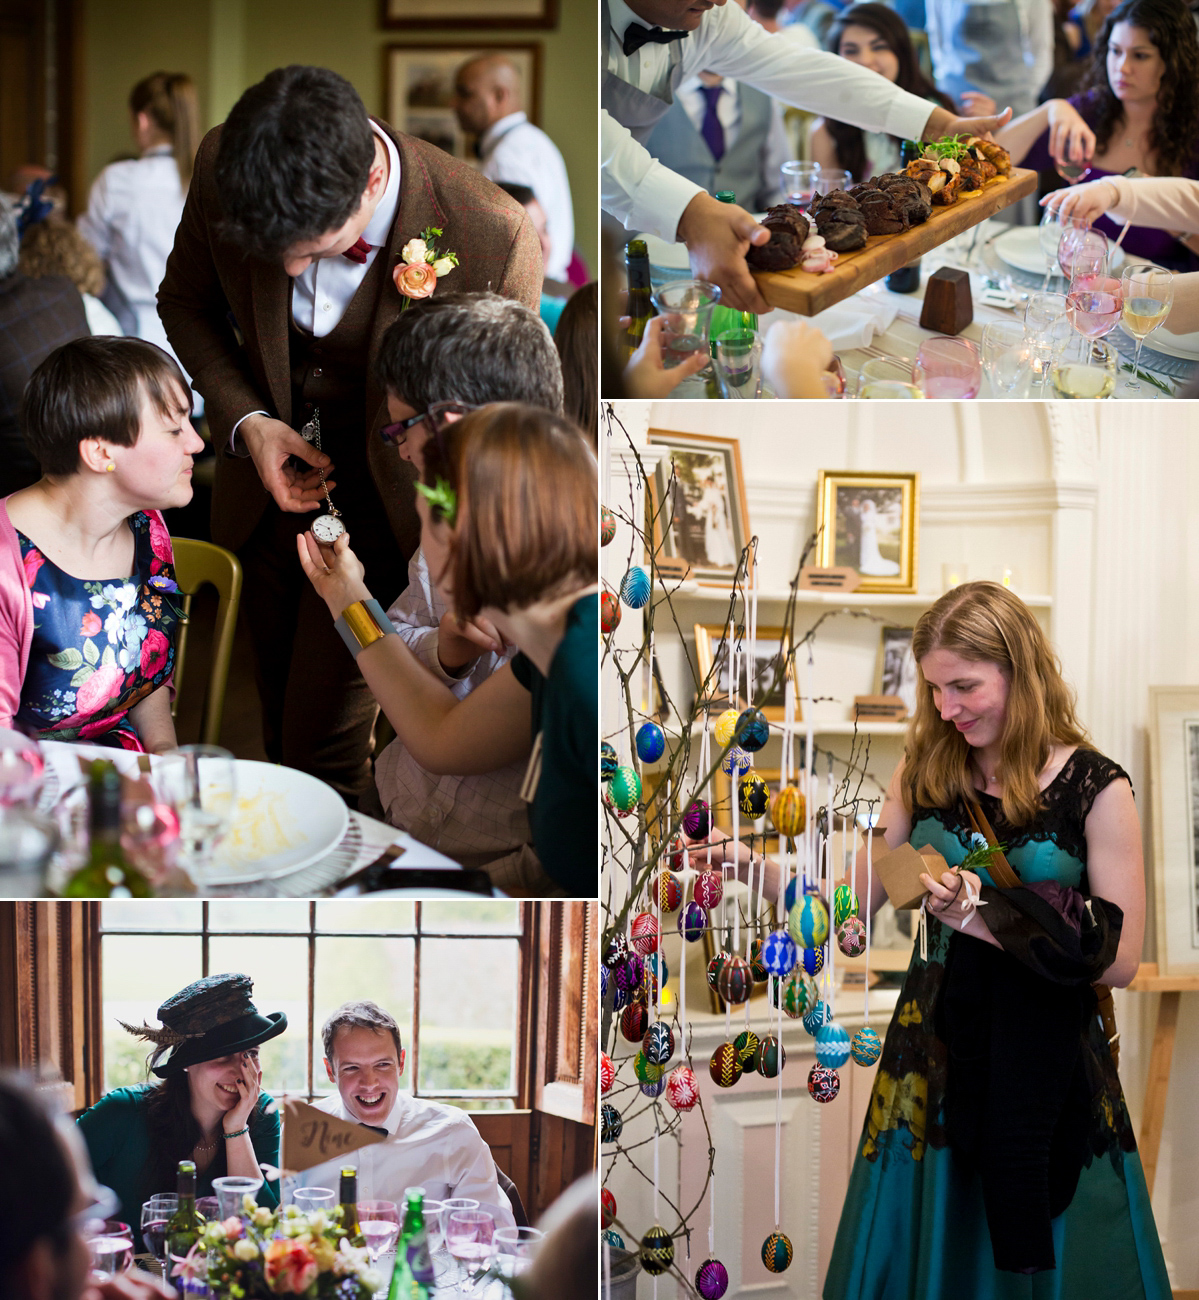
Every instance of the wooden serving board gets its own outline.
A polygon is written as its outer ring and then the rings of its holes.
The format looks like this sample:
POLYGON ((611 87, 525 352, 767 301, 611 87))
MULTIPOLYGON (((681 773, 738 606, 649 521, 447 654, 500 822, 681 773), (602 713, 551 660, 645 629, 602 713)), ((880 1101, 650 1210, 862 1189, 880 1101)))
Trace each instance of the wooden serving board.
POLYGON ((1013 167, 1007 179, 988 184, 978 196, 962 199, 950 207, 935 206, 929 220, 900 234, 868 237, 864 248, 840 254, 834 271, 827 274, 807 273, 797 267, 785 272, 753 272, 760 290, 772 307, 779 307, 801 315, 812 316, 854 294, 867 285, 916 260, 920 256, 1035 191, 1037 183, 1037 172, 1013 167))

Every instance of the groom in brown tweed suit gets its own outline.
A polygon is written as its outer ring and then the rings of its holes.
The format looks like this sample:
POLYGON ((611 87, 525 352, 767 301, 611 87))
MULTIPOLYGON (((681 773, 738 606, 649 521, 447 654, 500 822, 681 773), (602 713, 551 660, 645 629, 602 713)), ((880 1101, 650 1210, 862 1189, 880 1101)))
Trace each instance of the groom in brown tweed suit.
POLYGON ((243 95, 225 123, 205 136, 158 302, 168 337, 203 397, 218 458, 213 508, 213 540, 237 552, 245 568, 244 604, 253 634, 268 756, 326 779, 352 802, 372 785, 369 758, 377 706, 296 560, 296 535, 326 509, 320 469, 374 589, 386 605, 406 584, 406 562, 419 543, 413 468, 379 438, 387 404, 371 368, 382 334, 406 302, 392 280, 404 246, 430 226, 444 231, 436 245, 460 261, 438 284, 456 291, 492 290, 537 310, 543 269, 538 239, 522 208, 473 169, 432 146, 371 119, 350 83, 324 68, 279 68, 243 95), (296 433, 319 410, 322 453, 296 433))

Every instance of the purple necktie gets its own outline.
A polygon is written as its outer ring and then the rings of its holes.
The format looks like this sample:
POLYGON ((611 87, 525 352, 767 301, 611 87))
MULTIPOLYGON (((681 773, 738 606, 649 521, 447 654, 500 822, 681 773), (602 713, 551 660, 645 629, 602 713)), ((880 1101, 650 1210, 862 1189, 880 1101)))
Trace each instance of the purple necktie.
POLYGON ((719 98, 723 91, 723 85, 705 86, 701 87, 706 103, 704 118, 701 129, 701 134, 717 163, 722 159, 725 149, 724 129, 719 119, 717 107, 719 98))

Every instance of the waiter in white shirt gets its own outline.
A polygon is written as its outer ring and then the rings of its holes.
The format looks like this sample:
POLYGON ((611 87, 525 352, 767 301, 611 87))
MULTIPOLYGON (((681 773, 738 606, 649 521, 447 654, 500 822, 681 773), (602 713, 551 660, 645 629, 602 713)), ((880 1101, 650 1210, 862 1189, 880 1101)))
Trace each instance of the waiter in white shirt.
POLYGON ((601 205, 629 229, 687 243, 693 274, 720 285, 726 302, 740 310, 768 311, 744 260, 750 244, 767 243, 770 234, 741 207, 720 202, 653 159, 643 145, 658 120, 669 111, 677 86, 704 69, 741 80, 793 105, 862 127, 906 138, 934 139, 954 133, 983 134, 1009 121, 1010 109, 997 117, 960 118, 902 90, 874 73, 827 53, 803 49, 764 31, 736 4, 722 0, 601 0, 605 65, 601 97, 601 205))
POLYGON ((516 1226, 510 1203, 499 1187, 493 1156, 466 1111, 399 1092, 405 1057, 396 1020, 371 1001, 344 1003, 321 1028, 326 1070, 339 1093, 315 1103, 316 1108, 349 1123, 356 1122, 388 1134, 388 1141, 361 1148, 347 1157, 321 1164, 288 1179, 284 1189, 285 1200, 300 1186, 337 1188, 340 1167, 347 1162, 357 1164, 359 1200, 390 1200, 403 1208, 406 1188, 420 1185, 428 1199, 469 1198, 479 1201, 479 1208, 493 1216, 496 1228, 516 1226))
POLYGON ((523 184, 532 189, 546 216, 551 245, 545 268, 546 279, 565 282, 574 247, 573 209, 567 170, 560 151, 546 133, 528 121, 522 105, 520 75, 514 64, 504 55, 492 54, 470 60, 456 71, 453 106, 462 129, 477 135, 482 174, 494 182, 523 184))

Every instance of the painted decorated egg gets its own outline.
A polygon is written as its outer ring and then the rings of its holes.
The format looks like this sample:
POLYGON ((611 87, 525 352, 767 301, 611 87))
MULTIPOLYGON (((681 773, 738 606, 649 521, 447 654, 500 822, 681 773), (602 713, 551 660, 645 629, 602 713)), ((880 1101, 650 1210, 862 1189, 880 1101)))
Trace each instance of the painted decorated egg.
POLYGON ((707 964, 706 975, 709 987, 714 990, 718 989, 719 974, 731 954, 723 950, 714 955, 707 964))
POLYGON ((739 745, 748 752, 758 752, 769 740, 769 723, 760 709, 751 707, 741 713, 736 722, 736 734, 739 745))
POLYGON ((793 1258, 793 1250, 792 1243, 786 1235, 773 1231, 763 1243, 761 1254, 763 1263, 768 1270, 774 1273, 783 1273, 790 1265, 793 1258))
POLYGON ((638 756, 645 763, 656 763, 665 751, 665 738, 662 728, 653 722, 645 722, 638 729, 635 735, 635 745, 638 756))
POLYGON ((753 761, 751 756, 737 746, 733 746, 725 754, 721 761, 721 770, 727 775, 741 774, 747 771, 752 767, 753 761))
POLYGON ((623 964, 613 969, 612 976, 618 988, 626 992, 631 992, 640 984, 643 973, 643 961, 638 953, 630 953, 623 964))
POLYGON ((659 947, 659 927, 657 918, 648 912, 641 912, 634 917, 630 929, 630 943, 636 953, 645 956, 659 947))
POLYGON ((674 1255, 673 1239, 661 1225, 655 1225, 641 1240, 640 1254, 641 1264, 647 1274, 658 1276, 668 1271, 673 1263, 674 1255))
POLYGON ((606 1053, 601 1052, 600 1059, 600 1071, 601 1093, 605 1094, 612 1088, 615 1078, 615 1068, 610 1056, 606 1053))
POLYGON ((639 803, 642 791, 641 780, 635 769, 628 765, 618 767, 608 784, 608 793, 615 807, 624 812, 632 811, 639 803))
POLYGON ((624 963, 631 950, 628 937, 622 930, 612 935, 605 949, 603 960, 603 964, 610 969, 624 963))
POLYGON ((822 1026, 831 1021, 833 1015, 827 1004, 819 1000, 803 1015, 803 1027, 811 1035, 815 1037, 822 1026))
POLYGON ((614 985, 613 990, 612 1007, 613 1011, 619 1011, 628 1005, 632 1000, 631 993, 614 985))
POLYGON ((710 1258, 701 1263, 695 1277, 696 1290, 703 1300, 721 1300, 727 1291, 729 1280, 726 1268, 718 1259, 710 1258))
POLYGON ((648 1027, 649 1019, 646 1007, 640 1003, 633 1002, 622 1011, 620 1023, 621 1034, 628 1042, 640 1042, 643 1038, 648 1027))
POLYGON ((613 776, 618 766, 616 749, 609 742, 602 742, 600 764, 601 779, 606 782, 613 776))
POLYGON ((614 1249, 625 1250, 625 1243, 623 1237, 613 1229, 609 1229, 601 1232, 601 1238, 609 1243, 614 1249))
POLYGON ((749 958, 751 974, 756 984, 765 982, 770 973, 763 964, 762 959, 763 939, 756 937, 751 940, 749 958))
POLYGON ((693 888, 694 899, 704 908, 709 911, 719 905, 723 894, 723 885, 721 872, 715 871, 702 871, 697 875, 693 888))
POLYGON ((765 815, 769 804, 769 789, 762 777, 755 773, 742 776, 738 786, 738 801, 742 812, 754 819, 765 815))
POLYGON ((877 1032, 868 1026, 864 1026, 855 1033, 851 1042, 851 1054, 855 1062, 864 1066, 873 1065, 881 1055, 882 1045, 877 1032))
POLYGON ((601 596, 601 630, 606 635, 612 633, 620 624, 622 613, 618 598, 611 592, 605 590, 601 596))
POLYGON ((710 808, 708 803, 702 799, 696 799, 691 802, 683 816, 682 825, 686 835, 692 839, 705 839, 709 834, 711 827, 710 808))
POLYGON ((639 1051, 634 1058, 634 1072, 640 1083, 655 1082, 661 1079, 664 1072, 663 1067, 650 1062, 643 1051, 639 1051))
POLYGON ((607 506, 601 506, 600 517, 600 538, 602 547, 608 545, 615 537, 617 522, 613 513, 607 506))
POLYGON ((681 871, 689 865, 689 857, 687 847, 681 838, 677 837, 671 841, 667 851, 667 860, 669 869, 675 872, 681 871))
POLYGON ((642 1050, 648 1061, 657 1066, 664 1066, 670 1059, 674 1051, 674 1037, 670 1026, 664 1021, 655 1021, 648 1030, 643 1040, 642 1050))
POLYGON ((683 891, 682 884, 677 875, 668 869, 664 869, 659 872, 656 884, 656 895, 659 908, 663 912, 670 913, 676 911, 682 901, 683 891))
POLYGON ((720 714, 713 729, 713 734, 716 741, 722 748, 728 745, 733 739, 736 733, 739 714, 736 709, 729 708, 720 714))
POLYGON ((838 1095, 840 1083, 839 1077, 836 1070, 818 1063, 811 1067, 808 1078, 808 1090, 813 1099, 821 1103, 831 1102, 838 1095))
POLYGON ((797 965, 801 967, 805 973, 811 976, 815 976, 822 970, 825 963, 825 948, 822 944, 822 947, 801 949, 798 955, 797 965))
POLYGON ((608 1228, 615 1220, 617 1213, 617 1207, 615 1198, 612 1192, 606 1187, 601 1190, 601 1219, 603 1228, 608 1228))
POLYGON ((780 789, 772 800, 770 809, 772 825, 783 836, 794 839, 802 833, 806 825, 806 802, 804 796, 795 784, 788 784, 780 789))
POLYGON ((743 1069, 733 1042, 726 1042, 717 1047, 710 1060, 710 1075, 718 1086, 727 1088, 733 1086, 742 1075, 743 1069))
POLYGON ((838 928, 836 934, 838 946, 842 953, 849 957, 856 957, 862 955, 866 949, 866 925, 858 916, 849 916, 838 928))
POLYGON ((659 982, 654 972, 647 968, 643 968, 641 980, 633 991, 633 999, 644 1004, 648 1007, 652 1005, 657 1001, 659 989, 659 982))
POLYGON ((680 909, 678 921, 678 929, 686 942, 696 942, 701 938, 707 927, 707 912, 701 904, 693 900, 680 909))
POLYGON ((768 973, 780 978, 788 975, 795 965, 797 957, 797 946, 787 931, 779 929, 768 934, 762 944, 762 965, 768 973))
POLYGON ((623 1126, 623 1120, 618 1110, 612 1104, 606 1103, 601 1107, 601 1140, 605 1143, 612 1143, 617 1141, 621 1134, 623 1126))
POLYGON ((660 949, 646 956, 644 962, 646 971, 664 983, 669 980, 669 970, 660 949))
POLYGON ((819 1028, 815 1036, 815 1054, 819 1063, 835 1070, 843 1066, 850 1053, 850 1037, 846 1029, 835 1021, 826 1023, 819 1028))
POLYGON ((797 898, 802 888, 801 876, 797 876, 790 879, 786 887, 784 900, 785 902, 785 910, 788 914, 794 906, 797 898))
POLYGON ((632 609, 643 609, 649 601, 651 589, 649 573, 644 566, 634 565, 626 573, 620 585, 620 596, 622 601, 632 609))
POLYGON ((782 989, 782 1010, 792 1019, 805 1016, 818 1001, 818 995, 814 980, 804 972, 797 970, 784 983, 782 989))
POLYGON ((642 1094, 650 1098, 656 1098, 664 1092, 666 1085, 666 1081, 664 1077, 660 1077, 655 1080, 649 1080, 639 1083, 639 1089, 642 1094))
POLYGON ((741 1004, 748 1000, 752 992, 753 981, 748 962, 737 954, 731 954, 720 970, 717 983, 717 991, 724 1001, 733 1004, 741 1004))
POLYGON ((766 1035, 761 1040, 755 1060, 755 1068, 760 1075, 767 1078, 775 1078, 785 1066, 786 1054, 783 1046, 774 1035, 766 1035))
POLYGON ((838 927, 849 917, 858 917, 860 908, 858 898, 850 886, 843 884, 837 886, 834 892, 834 926, 838 927))
POLYGON ((829 915, 823 899, 814 891, 809 891, 797 899, 788 916, 788 927, 792 937, 799 947, 807 949, 817 948, 825 943, 829 932, 829 915))
POLYGON ((671 1072, 667 1079, 666 1097, 669 1104, 675 1109, 681 1112, 688 1111, 694 1107, 699 1097, 698 1084, 692 1069, 686 1065, 680 1065, 671 1072))
POLYGON ((745 1029, 734 1038, 734 1046, 740 1063, 744 1072, 754 1069, 754 1062, 760 1041, 757 1035, 750 1029, 745 1029))

